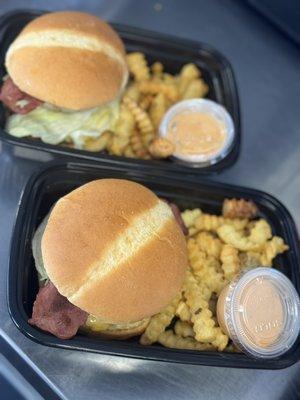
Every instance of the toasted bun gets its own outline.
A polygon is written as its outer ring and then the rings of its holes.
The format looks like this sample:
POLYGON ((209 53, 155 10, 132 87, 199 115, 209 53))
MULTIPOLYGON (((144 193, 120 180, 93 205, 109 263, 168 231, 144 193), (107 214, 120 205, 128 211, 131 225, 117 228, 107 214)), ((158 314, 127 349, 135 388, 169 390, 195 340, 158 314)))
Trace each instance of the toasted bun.
POLYGON ((78 110, 95 107, 114 100, 121 92, 125 86, 128 78, 124 46, 119 36, 108 24, 97 17, 86 13, 72 11, 49 13, 35 19, 24 28, 9 48, 6 57, 6 66, 9 74, 14 82, 22 91, 43 101, 61 107, 73 110, 78 110))
POLYGON ((111 323, 127 323, 141 320, 161 311, 176 295, 180 291, 187 266, 187 250, 184 236, 175 219, 169 206, 148 189, 132 181, 113 179, 103 179, 91 182, 73 191, 59 200, 52 210, 42 240, 42 255, 48 276, 60 293, 68 298, 70 302, 91 314, 111 323))
POLYGON ((90 335, 101 337, 106 339, 123 340, 128 339, 132 337, 141 335, 145 330, 147 326, 149 323, 149 319, 144 319, 139 323, 134 326, 130 326, 122 328, 115 329, 114 327, 103 330, 98 331, 84 326, 81 330, 90 335))

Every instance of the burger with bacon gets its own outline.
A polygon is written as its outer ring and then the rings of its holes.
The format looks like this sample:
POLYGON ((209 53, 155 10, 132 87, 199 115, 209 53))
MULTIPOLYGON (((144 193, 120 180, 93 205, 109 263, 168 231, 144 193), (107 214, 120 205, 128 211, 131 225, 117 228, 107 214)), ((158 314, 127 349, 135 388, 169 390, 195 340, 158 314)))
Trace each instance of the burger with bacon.
POLYGON ((8 110, 10 115, 7 120, 6 131, 16 137, 34 137, 51 144, 68 143, 76 148, 83 148, 86 141, 99 138, 105 130, 113 130, 118 116, 119 98, 127 82, 128 74, 123 43, 112 27, 98 17, 80 12, 66 11, 45 14, 35 19, 26 26, 12 43, 7 52, 5 62, 7 73, 3 80, 0 95, 0 99, 8 110))
POLYGON ((85 184, 58 200, 48 215, 36 230, 32 244, 35 263, 38 274, 40 286, 29 323, 62 339, 72 338, 78 330, 110 338, 122 339, 141 334, 147 326, 150 317, 163 310, 181 290, 188 261, 186 243, 183 231, 184 225, 177 207, 159 198, 151 191, 145 187, 132 181, 116 179, 101 179, 85 184))

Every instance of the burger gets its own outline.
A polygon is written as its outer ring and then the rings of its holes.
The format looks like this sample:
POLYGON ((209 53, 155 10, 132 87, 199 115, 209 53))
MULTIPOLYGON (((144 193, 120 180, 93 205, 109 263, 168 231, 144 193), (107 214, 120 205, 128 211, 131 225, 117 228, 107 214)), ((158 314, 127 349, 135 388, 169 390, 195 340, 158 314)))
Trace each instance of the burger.
POLYGON ((29 323, 62 339, 72 338, 78 331, 110 338, 122 339, 141 334, 146 328, 150 318, 164 309, 180 292, 188 262, 185 237, 179 224, 179 212, 174 216, 174 206, 159 198, 149 189, 132 181, 116 179, 99 179, 83 185, 58 200, 35 233, 32 244, 35 263, 38 273, 40 285, 29 323))
POLYGON ((0 99, 11 113, 7 120, 6 131, 16 137, 34 137, 51 144, 68 143, 76 148, 83 148, 86 141, 98 139, 104 131, 114 129, 118 116, 119 99, 128 79, 128 71, 125 58, 125 50, 121 39, 111 26, 96 16, 80 12, 70 11, 44 14, 30 22, 21 32, 10 46, 6 54, 5 62, 7 74, 4 78, 0 94, 0 99))

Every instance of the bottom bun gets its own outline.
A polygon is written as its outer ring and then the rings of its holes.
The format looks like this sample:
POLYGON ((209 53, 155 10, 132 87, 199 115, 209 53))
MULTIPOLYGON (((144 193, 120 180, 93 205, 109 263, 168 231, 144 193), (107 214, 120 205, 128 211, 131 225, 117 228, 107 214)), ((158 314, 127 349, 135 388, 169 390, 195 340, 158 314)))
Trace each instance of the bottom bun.
POLYGON ((139 321, 135 323, 130 323, 127 325, 118 325, 108 324, 102 323, 104 324, 91 323, 89 317, 87 322, 84 326, 80 328, 82 332, 89 335, 107 339, 122 340, 128 339, 135 336, 141 335, 145 330, 149 323, 150 318, 139 321))

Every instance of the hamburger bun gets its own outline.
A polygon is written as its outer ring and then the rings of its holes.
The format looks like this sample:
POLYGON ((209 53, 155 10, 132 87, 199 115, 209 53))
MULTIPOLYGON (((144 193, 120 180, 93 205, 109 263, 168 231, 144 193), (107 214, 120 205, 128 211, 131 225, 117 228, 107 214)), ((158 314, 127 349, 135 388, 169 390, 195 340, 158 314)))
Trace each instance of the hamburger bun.
POLYGON ((35 19, 24 28, 8 49, 5 61, 8 73, 16 85, 24 92, 38 99, 56 106, 72 110, 80 110, 99 106, 113 100, 119 96, 126 84, 128 77, 128 70, 126 64, 124 46, 120 38, 111 26, 96 16, 81 12, 68 11, 45 14, 35 19))
POLYGON ((127 180, 111 179, 103 179, 91 182, 82 186, 63 197, 56 203, 50 215, 42 240, 42 256, 47 274, 60 293, 76 306, 108 323, 117 324, 139 321, 160 312, 180 292, 187 266, 187 251, 185 238, 169 206, 151 191, 139 184, 127 180))

